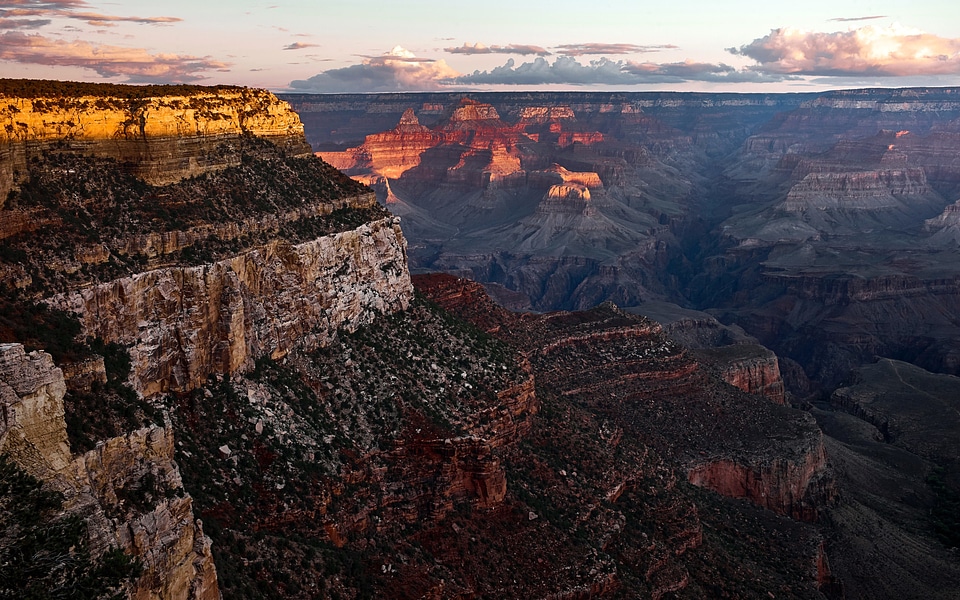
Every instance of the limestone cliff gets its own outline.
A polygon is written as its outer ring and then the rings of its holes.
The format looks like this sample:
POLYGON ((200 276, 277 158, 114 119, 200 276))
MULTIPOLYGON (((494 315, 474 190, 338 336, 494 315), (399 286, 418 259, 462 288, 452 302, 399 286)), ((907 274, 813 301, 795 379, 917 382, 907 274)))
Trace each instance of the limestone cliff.
POLYGON ((723 495, 735 498, 745 498, 763 507, 800 520, 817 521, 819 512, 836 503, 837 497, 836 485, 828 471, 827 458, 822 435, 811 434, 805 439, 778 439, 775 447, 766 449, 766 456, 759 456, 745 460, 722 458, 694 466, 688 471, 688 479, 692 484, 711 489, 723 495))
POLYGON ((322 152, 316 153, 323 159, 350 175, 368 172, 387 178, 396 178, 420 163, 420 157, 423 152, 441 143, 442 139, 441 135, 420 124, 413 110, 409 108, 402 116, 397 126, 392 130, 366 136, 364 145, 341 152, 322 152))
POLYGON ((204 536, 201 524, 193 518, 192 498, 184 493, 178 467, 173 461, 174 443, 171 429, 153 426, 105 441, 93 450, 78 456, 70 456, 63 410, 64 378, 48 354, 41 352, 26 353, 20 344, 0 344, 0 450, 32 475, 64 495, 63 513, 81 516, 85 521, 91 552, 96 558, 114 546, 142 561, 143 573, 127 589, 128 597, 136 599, 172 598, 211 600, 220 598, 209 539, 204 536))
POLYGON ((303 124, 291 108, 267 91, 242 88, 198 89, 194 94, 122 97, 105 91, 104 95, 20 95, 10 92, 0 94, 0 203, 18 182, 28 159, 52 147, 111 157, 128 165, 134 174, 153 184, 164 184, 239 163, 236 153, 214 152, 218 145, 246 134, 269 139, 296 154, 304 155, 311 152, 303 136, 303 124))
POLYGON ((164 391, 186 391, 195 388, 213 373, 229 374, 251 367, 255 358, 264 355, 280 358, 296 345, 309 349, 327 343, 338 327, 352 328, 370 322, 374 314, 405 309, 412 292, 405 258, 405 243, 397 220, 391 217, 363 225, 357 229, 297 245, 277 241, 224 260, 202 266, 161 268, 51 297, 49 305, 77 313, 88 335, 131 346, 134 385, 144 396, 164 391))

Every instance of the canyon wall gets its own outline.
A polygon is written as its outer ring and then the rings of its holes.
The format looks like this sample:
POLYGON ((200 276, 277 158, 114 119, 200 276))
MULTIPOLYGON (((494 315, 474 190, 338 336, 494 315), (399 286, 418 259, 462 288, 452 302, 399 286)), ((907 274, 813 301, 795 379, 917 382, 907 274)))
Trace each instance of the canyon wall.
POLYGON ((115 158, 137 176, 155 185, 160 185, 239 163, 238 154, 217 147, 224 142, 246 134, 268 139, 295 154, 305 155, 311 152, 303 136, 303 127, 297 114, 268 91, 242 88, 209 89, 186 95, 163 95, 148 97, 130 97, 106 95, 30 97, 0 95, 0 203, 18 182, 29 158, 52 148, 115 158))
POLYGON ((396 218, 388 217, 350 231, 295 245, 279 241, 209 265, 158 269, 51 297, 49 305, 78 314, 87 335, 130 346, 135 388, 144 395, 194 389, 211 374, 229 374, 251 367, 254 359, 265 354, 278 359, 296 345, 308 349, 327 343, 341 325, 351 329, 370 322, 376 314, 404 309, 412 294, 405 254, 405 243, 396 218))
POLYGON ((85 519, 92 557, 98 558, 115 546, 142 563, 142 574, 127 586, 128 597, 138 600, 165 598, 215 600, 220 597, 209 539, 204 536, 201 523, 194 519, 191 496, 184 493, 179 470, 173 459, 174 443, 171 428, 154 426, 104 441, 91 451, 73 457, 68 446, 63 400, 66 387, 61 370, 55 366, 50 356, 43 352, 26 353, 21 344, 0 344, 0 450, 26 471, 63 495, 62 515, 78 515, 85 519))
MULTIPOLYGON (((79 319, 80 330, 63 355, 71 380, 67 397, 63 374, 45 353, 26 354, 20 344, 0 345, 1 451, 64 498, 62 513, 82 518, 94 560, 117 548, 143 565, 140 576, 124 585, 127 597, 139 599, 212 599, 221 597, 210 545, 174 458, 185 431, 169 407, 152 409, 144 398, 158 402, 183 397, 208 382, 251 371, 257 359, 280 360, 296 350, 305 354, 409 305, 413 294, 399 220, 376 206, 374 195, 311 155, 298 116, 269 92, 236 88, 192 89, 183 94, 149 95, 137 89, 95 87, 97 94, 49 97, 39 94, 3 97, 0 175, 2 221, 0 283, 20 290, 9 301, 17 314, 40 318, 65 311, 79 319), (109 357, 92 355, 85 339, 98 348, 121 348, 120 363, 130 356, 130 376, 109 357), (94 431, 120 431, 92 440, 85 433, 90 422, 94 431), (89 451, 72 454, 69 445, 78 443, 89 451)), ((494 505, 503 497, 504 475, 489 447, 470 438, 450 456, 452 497, 471 496, 494 505)), ((4 317, 2 337, 39 343, 4 317)), ((204 421, 221 421, 206 413, 204 421)))

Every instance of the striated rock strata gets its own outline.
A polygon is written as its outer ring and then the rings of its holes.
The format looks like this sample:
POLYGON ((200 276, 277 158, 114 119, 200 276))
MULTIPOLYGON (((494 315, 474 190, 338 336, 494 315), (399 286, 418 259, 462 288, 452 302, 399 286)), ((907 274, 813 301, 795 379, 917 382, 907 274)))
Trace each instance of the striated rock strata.
POLYGON ((243 135, 251 135, 271 140, 295 154, 312 153, 303 136, 303 126, 297 114, 268 91, 239 88, 198 89, 193 94, 142 96, 133 89, 133 97, 113 95, 110 90, 101 95, 30 96, 5 93, 0 99, 0 204, 18 181, 18 173, 23 171, 29 158, 47 149, 70 150, 114 158, 125 164, 139 177, 153 184, 160 185, 239 163, 239 155, 214 151, 218 145, 243 135))
POLYGON ((203 266, 162 268, 54 296, 47 301, 51 306, 77 313, 88 335, 129 346, 133 364, 133 384, 144 396, 163 391, 184 391, 196 388, 209 374, 227 374, 251 367, 254 359, 265 354, 279 359, 297 344, 309 349, 327 343, 338 327, 352 328, 369 322, 375 314, 405 308, 412 292, 406 264, 405 243, 397 220, 391 217, 363 225, 358 229, 294 245, 279 240, 224 260, 203 266))
MULTIPOLYGON (((417 276, 414 283, 434 300, 521 349, 530 357, 546 413, 565 410, 567 418, 590 424, 602 448, 594 449, 588 460, 580 456, 587 450, 568 447, 560 466, 539 464, 535 479, 542 478, 554 489, 559 481, 569 486, 584 462, 604 462, 609 448, 627 454, 643 449, 630 468, 614 460, 597 470, 597 485, 614 510, 629 511, 630 502, 650 502, 662 537, 650 538, 650 547, 620 556, 622 575, 639 566, 653 598, 697 588, 699 576, 685 568, 686 556, 710 555, 697 507, 675 481, 680 478, 732 498, 740 498, 794 519, 816 521, 822 512, 835 503, 837 492, 824 450, 823 437, 810 415, 740 391, 718 380, 693 359, 693 355, 666 338, 657 322, 627 314, 609 304, 584 312, 561 312, 542 315, 513 315, 491 304, 478 284, 444 275, 417 276)), ((812 579, 820 544, 807 549, 812 579)), ((626 543, 628 532, 611 533, 610 546, 626 543)), ((593 516, 581 517, 588 524, 593 516)), ((541 434, 536 426, 532 436, 541 434)))

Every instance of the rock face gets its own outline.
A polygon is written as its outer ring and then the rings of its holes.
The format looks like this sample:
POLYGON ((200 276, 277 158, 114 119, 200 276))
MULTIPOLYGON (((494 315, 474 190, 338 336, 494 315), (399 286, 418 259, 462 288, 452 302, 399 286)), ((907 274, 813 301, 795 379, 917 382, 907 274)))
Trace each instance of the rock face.
POLYGON ((738 327, 725 326, 705 312, 682 308, 674 304, 661 302, 648 302, 625 310, 630 313, 646 316, 660 323, 669 337, 688 348, 700 363, 716 371, 723 380, 748 393, 763 395, 778 404, 786 404, 785 387, 781 374, 778 357, 738 327))
POLYGON ((2 430, 0 434, 0 450, 15 457, 19 463, 32 472, 47 478, 66 469, 71 459, 64 418, 63 396, 66 390, 62 372, 54 366, 49 354, 36 352, 27 355, 20 344, 1 344, 0 349, 0 398, 2 402, 2 430))
MULTIPOLYGON (((130 91, 131 99, 94 86, 97 94, 51 98, 36 93, 3 98, 11 123, 0 146, 0 170, 8 174, 4 196, 0 285, 22 288, 10 306, 44 320, 64 309, 80 320, 79 339, 89 339, 105 356, 89 356, 91 350, 75 340, 67 342, 71 392, 64 410, 64 377, 45 354, 24 354, 22 345, 0 345, 1 450, 29 472, 65 495, 64 514, 80 516, 87 526, 95 559, 115 546, 143 563, 142 575, 127 586, 127 597, 142 599, 218 599, 220 592, 212 552, 175 461, 174 429, 183 423, 166 412, 164 426, 118 429, 119 425, 161 418, 145 399, 182 398, 208 381, 241 376, 260 363, 314 351, 374 320, 407 308, 412 296, 404 239, 397 219, 376 206, 374 195, 308 153, 298 117, 272 95, 260 91, 192 89, 184 95, 148 96, 153 88, 130 91), (72 419, 69 441, 91 447, 95 444, 78 432, 76 419, 95 421, 94 431, 128 431, 99 441, 85 454, 71 456, 64 414, 72 419), (125 387, 124 357, 130 358, 129 387, 125 387), (25 299, 42 301, 47 308, 38 308, 25 299)), ((499 435, 523 425, 510 419, 529 407, 516 407, 505 395, 489 441, 459 439, 451 453, 445 444, 423 451, 443 455, 453 502, 467 496, 492 507, 504 498, 504 472, 492 450, 499 435)), ((5 315, 2 335, 38 343, 5 315)), ((232 439, 217 458, 230 458, 232 439)), ((476 428, 478 435, 491 421, 483 420, 476 428)))
POLYGON ((172 598, 214 600, 220 597, 209 539, 204 536, 201 524, 193 518, 192 499, 184 493, 177 465, 173 462, 174 442, 170 428, 153 427, 108 440, 95 449, 76 457, 70 455, 63 410, 64 378, 48 354, 40 352, 26 353, 20 344, 0 344, 0 451, 10 456, 28 472, 65 495, 64 512, 82 516, 86 522, 92 553, 96 558, 111 547, 118 547, 143 562, 143 573, 127 590, 129 597, 137 599, 172 598))
POLYGON ((853 368, 877 355, 912 361, 924 368, 956 374, 958 330, 945 316, 956 312, 957 236, 949 208, 960 196, 960 174, 954 158, 960 145, 960 112, 955 88, 903 90, 854 90, 813 95, 607 94, 471 94, 472 103, 447 94, 309 99, 290 98, 312 124, 307 136, 328 144, 343 124, 359 125, 353 115, 366 109, 371 127, 378 125, 374 115, 390 114, 394 120, 414 106, 423 125, 448 136, 442 144, 421 152, 419 164, 395 179, 386 178, 377 192, 404 218, 412 268, 461 274, 503 290, 514 306, 538 310, 583 309, 609 299, 624 307, 657 299, 715 313, 724 323, 736 323, 780 355, 798 363, 817 385, 834 386, 853 368), (562 219, 540 203, 551 185, 586 184, 591 194, 591 214, 562 219), (895 279, 902 290, 888 297, 848 302, 828 291, 842 284, 884 287, 895 279), (491 142, 497 140, 520 166, 493 170, 491 142), (564 173, 593 173, 601 182, 573 179, 564 173))
POLYGON ((807 445, 795 448, 759 465, 748 466, 724 459, 694 467, 688 473, 688 480, 695 485, 708 488, 726 496, 737 498, 745 498, 763 507, 799 520, 814 521, 818 520, 818 511, 836 502, 837 496, 835 484, 827 474, 827 459, 822 437, 812 436, 807 445), (799 456, 799 461, 779 456, 799 456))
MULTIPOLYGON (((741 430, 743 436, 727 458, 718 456, 704 465, 695 459, 687 465, 689 481, 728 496, 748 499, 774 511, 804 520, 815 520, 818 511, 834 503, 836 492, 829 473, 822 436, 809 416, 753 397, 740 396, 741 410, 766 414, 765 422, 783 427, 784 435, 756 432, 755 438, 743 424, 733 425, 746 415, 687 413, 688 423, 678 423, 666 414, 673 395, 711 386, 703 370, 687 353, 669 342, 658 324, 641 317, 632 317, 609 306, 584 315, 563 313, 529 318, 533 348, 546 364, 543 377, 557 377, 563 395, 624 398, 616 410, 636 411, 651 430, 644 432, 644 438, 656 437, 675 454, 695 453, 701 445, 689 436, 703 425, 696 424, 701 417, 714 421, 712 425, 741 430), (587 364, 566 376, 552 362, 571 363, 570 354, 586 358, 606 354, 610 366, 587 364), (648 414, 642 409, 647 395, 657 393, 660 406, 648 414)), ((740 377, 741 389, 765 395, 783 405, 783 388, 778 369, 758 368, 770 380, 759 374, 751 381, 749 368, 739 366, 722 372, 726 376, 746 371, 748 376, 740 377)), ((477 296, 477 291, 451 291, 478 285, 434 276, 429 285, 435 298, 453 310, 462 311, 462 296, 477 296)), ((708 443, 705 439, 701 451, 721 455, 716 446, 727 442, 718 440, 708 443)), ((700 402, 712 403, 718 401, 705 392, 700 402)), ((756 353, 756 346, 734 345, 756 353)), ((714 396, 730 392, 713 391, 714 396)))
POLYGON ((212 91, 199 91, 194 94, 128 98, 108 95, 32 97, 2 96, 0 115, 0 197, 6 199, 7 194, 17 183, 15 172, 23 169, 29 157, 53 146, 113 158, 130 165, 134 174, 153 184, 161 185, 238 163, 239 157, 212 152, 218 145, 242 135, 253 135, 271 140, 297 154, 311 153, 303 138, 302 123, 290 107, 266 91, 237 88, 223 88, 212 91))
POLYGON ((277 242, 210 265, 159 269, 52 297, 49 305, 77 313, 88 335, 131 346, 134 385, 144 396, 166 391, 189 391, 214 373, 230 374, 251 367, 254 359, 265 354, 279 359, 297 345, 308 349, 327 343, 338 327, 352 328, 369 322, 376 314, 404 309, 412 293, 405 257, 405 243, 397 221, 391 217, 349 231, 298 245, 277 242))
POLYGON ((758 344, 735 344, 714 348, 704 349, 694 353, 698 359, 709 365, 716 365, 721 378, 728 383, 748 393, 763 395, 778 404, 786 404, 784 380, 781 375, 778 358, 772 351, 758 344))
POLYGON ((439 134, 420 124, 413 109, 408 109, 401 117, 400 122, 393 130, 366 136, 364 144, 360 147, 340 152, 317 152, 322 159, 349 174, 362 174, 371 172, 386 178, 398 178, 406 171, 420 164, 420 157, 423 152, 439 144, 443 138, 439 134))

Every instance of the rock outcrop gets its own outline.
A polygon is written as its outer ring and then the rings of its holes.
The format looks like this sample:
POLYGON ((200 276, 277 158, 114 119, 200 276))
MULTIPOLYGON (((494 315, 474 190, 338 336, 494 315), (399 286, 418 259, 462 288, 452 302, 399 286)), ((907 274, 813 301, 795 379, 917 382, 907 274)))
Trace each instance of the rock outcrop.
MULTIPOLYGON (((607 474, 600 485, 615 512, 626 494, 636 501, 645 491, 637 482, 657 480, 657 497, 656 520, 665 527, 647 549, 636 552, 654 597, 695 587, 697 577, 683 568, 685 554, 707 553, 698 509, 686 497, 669 495, 676 485, 675 476, 664 469, 675 469, 685 480, 732 498, 742 498, 786 516, 811 522, 836 502, 836 489, 826 459, 822 435, 810 415, 775 404, 759 396, 742 394, 711 376, 690 354, 665 337, 660 325, 648 319, 628 315, 610 304, 579 313, 562 312, 543 315, 515 315, 491 304, 477 283, 442 275, 415 276, 414 283, 434 300, 521 349, 529 356, 540 392, 557 396, 551 411, 570 403, 569 418, 599 427, 599 449, 569 448, 562 461, 569 467, 540 465, 541 475, 554 487, 572 486, 570 474, 578 463, 602 462, 608 449, 630 454, 634 441, 643 440, 644 455, 630 470, 615 462, 597 470, 607 474), (599 425, 589 420, 591 414, 603 416, 599 425), (654 452, 665 461, 658 464, 654 452)), ((818 555, 817 547, 809 548, 810 573, 818 555)), ((611 546, 627 535, 626 531, 612 534, 611 546)), ((630 567, 636 566, 626 557, 620 556, 630 567)), ((564 435, 576 435, 574 427, 564 435)))
POLYGON ((201 524, 193 518, 192 498, 184 493, 179 471, 173 460, 174 444, 171 428, 151 427, 105 441, 95 449, 78 456, 70 455, 63 409, 65 386, 61 370, 55 367, 50 356, 42 352, 26 353, 20 344, 0 344, 0 450, 27 471, 64 496, 63 512, 85 519, 92 555, 97 558, 113 546, 142 561, 142 574, 126 589, 130 598, 145 600, 157 598, 215 600, 220 597, 209 539, 204 536, 201 524))
POLYGON ((440 144, 443 139, 441 135, 420 124, 412 108, 403 113, 397 126, 392 130, 366 136, 363 146, 340 152, 317 152, 322 159, 348 174, 363 174, 370 173, 390 179, 399 177, 406 171, 420 164, 421 156, 423 152, 440 144))
POLYGON ((72 460, 68 443, 64 418, 63 396, 66 390, 62 371, 54 366, 52 359, 48 354, 39 352, 26 354, 21 344, 1 344, 0 349, 0 398, 2 414, 0 437, 0 452, 13 456, 21 466, 42 479, 48 479, 65 470, 72 460))
POLYGON ((711 489, 723 495, 735 498, 745 498, 763 507, 799 520, 816 521, 822 511, 838 501, 836 485, 829 474, 822 436, 811 435, 809 439, 803 440, 798 444, 789 442, 769 453, 766 459, 762 459, 753 464, 746 464, 728 459, 716 460, 691 468, 688 473, 688 479, 692 484, 711 489))
POLYGON ((721 378, 728 383, 746 392, 765 396, 777 404, 786 404, 784 380, 781 375, 778 358, 772 351, 758 344, 734 344, 700 350, 694 353, 699 360, 708 365, 715 365, 721 378))
POLYGON ((129 346, 133 363, 132 381, 139 392, 147 396, 164 391, 187 391, 195 388, 213 373, 230 374, 251 367, 254 359, 265 354, 279 359, 296 346, 308 349, 326 344, 341 325, 351 329, 370 322, 375 314, 405 309, 412 293, 405 257, 405 244, 397 219, 390 217, 349 231, 297 245, 278 241, 225 260, 204 266, 163 268, 51 297, 49 305, 78 314, 86 334, 129 346))
POLYGON ((188 177, 238 164, 239 158, 235 153, 216 151, 222 143, 246 134, 268 139, 296 154, 304 155, 311 152, 303 137, 303 126, 295 112, 269 92, 242 88, 197 89, 193 94, 147 96, 133 88, 132 97, 111 95, 109 88, 100 95, 34 96, 6 94, 0 96, 0 196, 5 201, 8 192, 18 183, 15 173, 23 170, 29 158, 53 147, 114 158, 128 165, 134 174, 155 185, 170 183, 188 177))

